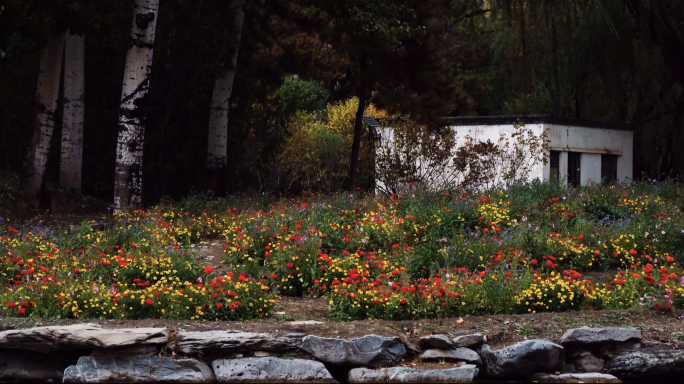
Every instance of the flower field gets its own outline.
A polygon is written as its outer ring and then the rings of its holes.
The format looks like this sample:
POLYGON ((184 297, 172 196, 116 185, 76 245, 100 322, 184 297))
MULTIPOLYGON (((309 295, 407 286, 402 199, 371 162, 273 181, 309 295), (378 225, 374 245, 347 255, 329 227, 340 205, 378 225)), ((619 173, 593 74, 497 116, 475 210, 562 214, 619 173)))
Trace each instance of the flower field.
POLYGON ((677 183, 635 183, 609 187, 598 186, 569 189, 544 183, 534 183, 477 195, 454 191, 431 192, 412 187, 390 198, 359 194, 319 196, 306 191, 296 198, 269 200, 257 195, 211 201, 204 196, 193 196, 175 205, 165 204, 142 211, 109 215, 101 231, 86 225, 74 230, 11 224, 0 227, 0 301, 2 315, 44 318, 246 320, 270 316, 276 300, 283 296, 324 296, 333 315, 341 320, 443 318, 472 314, 507 314, 631 308, 639 306, 661 312, 684 306, 684 212, 684 194, 677 183), (222 243, 229 272, 218 273, 201 258, 196 244, 209 240, 222 243))

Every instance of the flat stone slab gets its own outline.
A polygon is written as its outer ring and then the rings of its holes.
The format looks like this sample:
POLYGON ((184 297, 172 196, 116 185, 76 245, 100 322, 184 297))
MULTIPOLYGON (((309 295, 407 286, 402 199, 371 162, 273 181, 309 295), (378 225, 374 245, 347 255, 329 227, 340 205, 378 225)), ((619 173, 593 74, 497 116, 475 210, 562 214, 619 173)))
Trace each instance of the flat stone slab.
POLYGON ((533 382, 544 383, 621 383, 623 382, 613 375, 598 373, 572 373, 556 375, 556 374, 538 373, 530 376, 529 380, 533 382))
POLYGON ((607 362, 606 367, 606 372, 624 380, 638 380, 673 379, 678 382, 684 374, 684 350, 662 350, 640 350, 624 351, 607 362))
POLYGON ((483 374, 490 378, 505 379, 525 377, 538 372, 553 372, 560 371, 564 365, 565 357, 565 350, 561 346, 546 340, 527 340, 499 350, 491 350, 487 344, 483 345, 480 351, 480 355, 483 362, 483 374))
POLYGON ((434 334, 432 335, 424 336, 420 338, 421 343, 426 347, 430 348, 445 349, 449 349, 453 347, 453 343, 451 339, 447 336, 442 334, 434 334))
POLYGON ((180 340, 178 343, 181 353, 188 355, 220 353, 236 353, 252 351, 276 351, 280 352, 297 350, 301 345, 304 334, 297 333, 293 333, 282 336, 275 336, 270 334, 233 331, 206 331, 204 332, 183 332, 179 333, 180 340))
POLYGON ((37 351, 45 353, 58 350, 69 350, 103 348, 115 348, 134 345, 167 344, 171 330, 163 328, 104 329, 95 324, 76 324, 65 326, 51 326, 17 330, 12 330, 0 332, 0 349, 23 349, 37 351))
POLYGON ((593 328, 583 327, 581 328, 570 329, 561 337, 560 344, 565 347, 592 347, 606 344, 627 342, 628 341, 638 341, 642 339, 642 331, 638 329, 632 328, 607 327, 601 328, 593 328))
POLYGON ((346 340, 347 339, 325 338, 310 335, 303 338, 302 349, 319 360, 331 364, 340 366, 359 367, 365 366, 369 367, 386 366, 395 364, 406 354, 406 350, 402 341, 399 337, 386 337, 375 335, 368 335, 358 338, 346 340))
POLYGON ((481 365, 482 361, 479 355, 473 350, 466 348, 458 348, 449 350, 439 349, 430 349, 423 352, 418 356, 421 360, 428 362, 439 361, 454 362, 458 362, 462 361, 467 363, 481 365))
POLYGON ((440 370, 431 370, 413 369, 405 367, 401 367, 383 368, 375 370, 363 368, 352 369, 348 375, 348 382, 351 383, 468 383, 473 382, 478 373, 478 368, 474 365, 465 365, 460 367, 440 370))
POLYGON ((479 333, 475 333, 477 334, 465 335, 452 338, 452 343, 457 347, 467 347, 465 348, 475 347, 487 342, 487 336, 479 333))
POLYGON ((68 367, 64 372, 63 383, 103 383, 116 382, 139 383, 155 382, 174 383, 210 383, 215 381, 214 373, 208 365, 193 359, 176 359, 154 356, 129 356, 121 355, 101 356, 87 356, 79 358, 77 364, 68 367))
POLYGON ((258 358, 222 359, 212 361, 212 367, 219 383, 303 383, 337 383, 323 364, 317 361, 301 359, 284 359, 273 357, 258 358))

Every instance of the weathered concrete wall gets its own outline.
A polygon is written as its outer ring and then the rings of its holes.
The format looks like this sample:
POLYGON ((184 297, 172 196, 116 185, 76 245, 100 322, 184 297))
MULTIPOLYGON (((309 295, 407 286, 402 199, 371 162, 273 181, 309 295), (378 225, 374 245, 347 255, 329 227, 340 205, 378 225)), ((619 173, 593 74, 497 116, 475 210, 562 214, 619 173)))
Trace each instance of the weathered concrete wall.
MULTIPOLYGON (((562 177, 566 177, 568 173, 568 152, 582 152, 581 163, 581 185, 586 185, 592 182, 601 182, 601 154, 610 154, 617 155, 617 176, 620 181, 632 178, 632 164, 633 132, 624 130, 604 129, 552 124, 543 124, 528 124, 524 126, 538 136, 545 132, 549 141, 549 150, 560 151, 559 162, 559 172, 562 177)), ((491 141, 496 144, 502 135, 510 137, 515 130, 512 124, 502 125, 474 125, 452 126, 451 128, 456 136, 456 146, 453 151, 464 144, 468 135, 478 141, 491 141)), ((549 180, 550 176, 550 162, 546 164, 538 163, 534 165, 529 179, 549 180)), ((393 137, 393 130, 387 126, 378 130, 382 137, 382 146, 388 145, 393 137)))
MULTIPOLYGON (((595 154, 613 154, 618 156, 617 175, 619 180, 623 181, 627 178, 632 179, 633 155, 633 132, 624 130, 601 129, 561 125, 551 125, 545 124, 544 128, 548 128, 547 134, 550 141, 549 146, 550 150, 562 151, 560 161, 560 175, 566 175, 567 158, 563 158, 563 152, 577 152, 595 154)), ((600 180, 600 156, 590 156, 586 163, 583 155, 581 172, 582 186, 592 178, 594 182, 600 180), (592 175, 585 178, 585 170, 586 166, 591 166, 589 161, 598 161, 598 176, 595 175, 595 168, 586 169, 592 175)))

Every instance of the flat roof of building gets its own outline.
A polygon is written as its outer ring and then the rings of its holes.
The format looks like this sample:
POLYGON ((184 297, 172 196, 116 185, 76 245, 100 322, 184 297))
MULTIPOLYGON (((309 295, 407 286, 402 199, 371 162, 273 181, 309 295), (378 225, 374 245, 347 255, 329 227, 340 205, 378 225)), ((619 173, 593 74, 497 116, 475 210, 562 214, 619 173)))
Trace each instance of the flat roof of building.
POLYGON ((626 130, 632 130, 633 124, 629 122, 594 119, 580 118, 561 117, 550 115, 503 115, 499 116, 473 116, 447 117, 451 125, 493 125, 512 124, 516 122, 522 122, 526 124, 548 124, 573 126, 603 129, 626 130))
MULTIPOLYGON (((624 130, 631 131, 635 123, 628 122, 582 118, 561 117, 552 115, 509 115, 487 116, 470 116, 448 117, 444 118, 450 121, 448 125, 455 126, 492 125, 506 125, 518 122, 522 122, 526 124, 548 124, 574 126, 581 127, 601 129, 624 130)), ((403 118, 377 118, 382 123, 391 123, 394 121, 406 121, 409 119, 403 118)))

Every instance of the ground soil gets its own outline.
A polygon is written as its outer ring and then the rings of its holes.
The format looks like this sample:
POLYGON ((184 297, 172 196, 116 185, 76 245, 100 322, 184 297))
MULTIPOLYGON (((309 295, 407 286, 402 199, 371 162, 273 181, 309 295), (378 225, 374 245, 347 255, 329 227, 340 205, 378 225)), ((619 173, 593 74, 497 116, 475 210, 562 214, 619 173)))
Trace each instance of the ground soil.
POLYGON ((684 337, 684 309, 668 312, 656 312, 652 310, 591 311, 513 315, 479 316, 466 316, 459 318, 401 321, 370 320, 343 322, 331 318, 324 300, 315 298, 285 298, 277 302, 273 317, 264 320, 231 322, 226 321, 144 320, 41 320, 22 318, 0 318, 0 330, 30 328, 38 326, 61 325, 80 323, 96 323, 105 328, 167 327, 182 331, 237 330, 278 334, 297 332, 327 337, 351 338, 371 334, 391 336, 417 337, 435 333, 449 334, 454 336, 478 332, 486 334, 491 347, 495 349, 528 339, 542 338, 557 342, 566 330, 583 326, 596 327, 612 326, 641 328, 646 342, 680 343, 684 337))

